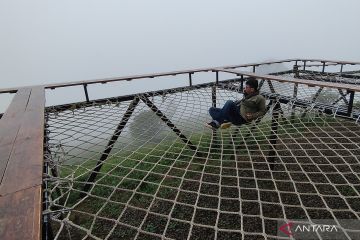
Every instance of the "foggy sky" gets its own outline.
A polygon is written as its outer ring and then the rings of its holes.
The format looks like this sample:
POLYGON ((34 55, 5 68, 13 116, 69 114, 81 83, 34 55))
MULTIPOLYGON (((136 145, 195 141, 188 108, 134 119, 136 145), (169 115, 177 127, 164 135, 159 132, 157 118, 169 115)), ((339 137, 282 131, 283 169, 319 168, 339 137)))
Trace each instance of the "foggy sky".
MULTIPOLYGON (((209 0, 184 0, 180 1, 162 0, 143 1, 129 0, 86 0, 38 1, 0 0, 0 88, 102 78, 127 75, 245 63, 273 59, 281 59, 298 57, 349 60, 360 61, 360 34, 358 30, 360 21, 360 0, 304 0, 300 1, 284 0, 219 1, 209 0)), ((0 113, 6 101, 0 98, 0 113)))

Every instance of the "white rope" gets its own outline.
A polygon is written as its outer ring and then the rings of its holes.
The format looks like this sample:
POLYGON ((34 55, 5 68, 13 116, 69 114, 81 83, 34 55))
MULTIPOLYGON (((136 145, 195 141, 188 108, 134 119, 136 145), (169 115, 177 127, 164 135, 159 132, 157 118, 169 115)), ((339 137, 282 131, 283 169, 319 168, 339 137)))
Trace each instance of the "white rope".
MULTIPOLYGON (((311 223, 317 218, 332 217, 343 234, 350 239, 352 233, 360 234, 360 229, 350 229, 346 226, 341 225, 342 213, 346 213, 347 218, 360 221, 357 202, 360 197, 359 178, 360 137, 359 118, 351 120, 338 118, 340 104, 333 108, 331 115, 326 115, 323 103, 319 109, 316 101, 311 104, 309 100, 314 93, 313 89, 299 83, 297 100, 292 99, 285 104, 280 102, 282 96, 292 96, 292 86, 288 84, 273 83, 277 93, 272 96, 266 83, 263 87, 263 94, 276 97, 268 112, 259 123, 232 127, 215 133, 203 126, 209 120, 208 109, 212 104, 212 87, 148 97, 154 104, 197 149, 192 151, 141 99, 108 156, 89 191, 83 199, 79 194, 106 147, 131 101, 121 102, 109 100, 105 104, 85 103, 78 109, 73 108, 64 111, 48 108, 50 139, 46 146, 50 148, 50 154, 46 159, 60 159, 52 162, 60 172, 60 176, 46 176, 52 198, 48 200, 51 207, 43 212, 51 216, 55 239, 110 239, 142 239, 147 238, 170 239, 247 239, 251 237, 261 239, 286 239, 277 235, 277 228, 268 227, 275 222, 299 219, 305 223, 311 223), (283 114, 278 118, 273 117, 274 107, 279 103, 283 114), (302 117, 301 111, 295 111, 293 118, 290 113, 300 108, 306 108, 307 115, 302 117), (272 164, 268 160, 272 149, 276 161, 272 164), (309 106, 298 106, 297 101, 309 101, 309 106), (278 139, 272 146, 271 141, 274 137, 278 139), (61 189, 61 196, 56 192, 61 189)), ((243 94, 218 88, 216 92, 216 105, 221 106, 228 100, 240 99, 243 94)))

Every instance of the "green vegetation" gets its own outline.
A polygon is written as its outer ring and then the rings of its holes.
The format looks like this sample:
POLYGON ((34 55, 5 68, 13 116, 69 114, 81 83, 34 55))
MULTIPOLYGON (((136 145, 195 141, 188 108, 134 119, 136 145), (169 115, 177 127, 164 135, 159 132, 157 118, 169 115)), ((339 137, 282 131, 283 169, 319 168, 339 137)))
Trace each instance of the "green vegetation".
MULTIPOLYGON (((245 125, 236 132, 235 127, 216 132, 217 136, 213 136, 211 132, 191 135, 190 140, 198 147, 198 154, 191 150, 179 139, 169 144, 151 144, 143 146, 134 152, 126 150, 106 160, 103 165, 98 175, 94 186, 87 197, 79 204, 80 192, 97 161, 95 160, 85 162, 80 165, 65 165, 60 167, 60 178, 73 180, 63 184, 63 193, 71 186, 70 190, 62 196, 58 203, 64 203, 65 207, 74 208, 70 215, 70 220, 88 229, 95 220, 92 214, 96 214, 111 219, 117 219, 124 209, 127 202, 132 206, 145 209, 149 207, 155 196, 166 199, 174 199, 176 192, 174 188, 181 188, 181 179, 184 175, 187 179, 196 179, 197 175, 203 171, 206 173, 221 174, 221 165, 234 160, 234 150, 240 155, 248 155, 248 149, 260 149, 265 150, 269 148, 268 140, 271 133, 271 119, 258 124, 250 134, 251 125, 245 125), (243 141, 246 136, 246 148, 243 141)), ((290 135, 294 137, 305 131, 311 127, 322 126, 338 120, 331 117, 318 117, 309 114, 301 119, 297 117, 291 120, 282 118, 278 127, 278 135, 290 135)), ((144 231, 155 232, 157 228, 150 223, 145 226, 144 231)), ((343 189, 349 196, 352 189, 343 189)), ((52 198, 56 198, 55 190, 52 198)))

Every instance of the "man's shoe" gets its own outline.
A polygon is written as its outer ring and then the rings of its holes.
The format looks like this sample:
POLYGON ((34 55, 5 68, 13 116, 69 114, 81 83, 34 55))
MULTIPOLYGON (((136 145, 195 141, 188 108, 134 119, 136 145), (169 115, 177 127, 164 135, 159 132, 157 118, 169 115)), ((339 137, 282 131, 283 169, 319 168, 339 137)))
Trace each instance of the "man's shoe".
POLYGON ((217 130, 219 127, 215 122, 211 121, 212 122, 206 123, 206 125, 207 127, 212 129, 213 130, 217 130))
POLYGON ((226 122, 224 123, 223 123, 220 125, 220 129, 225 129, 229 128, 232 124, 231 122, 226 122))

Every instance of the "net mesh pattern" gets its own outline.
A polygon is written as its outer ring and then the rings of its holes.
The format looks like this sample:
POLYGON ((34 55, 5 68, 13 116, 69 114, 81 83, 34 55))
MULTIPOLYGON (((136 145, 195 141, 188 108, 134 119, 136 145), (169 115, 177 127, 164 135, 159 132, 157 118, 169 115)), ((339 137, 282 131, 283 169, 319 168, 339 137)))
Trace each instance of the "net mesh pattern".
MULTIPOLYGON (((186 88, 157 95, 150 93, 136 95, 134 99, 123 101, 112 99, 100 103, 95 101, 78 105, 72 108, 48 107, 46 113, 46 141, 45 162, 49 171, 44 176, 49 207, 43 213, 50 218, 55 239, 288 239, 278 235, 278 224, 293 219, 306 223, 313 223, 318 219, 333 219, 340 230, 338 234, 348 239, 352 239, 360 234, 360 229, 354 229, 343 223, 343 219, 360 220, 360 186, 359 175, 360 137, 358 101, 355 97, 352 117, 341 118, 336 115, 345 108, 350 95, 343 95, 337 90, 297 85, 295 95, 294 84, 270 82, 261 82, 261 93, 266 97, 268 109, 264 117, 251 123, 216 131, 212 131, 203 125, 210 120, 208 109, 213 103, 214 87, 186 88), (113 135, 118 136, 104 162, 99 162, 113 135), (88 181, 96 166, 102 166, 93 182, 88 181), (325 106, 331 108, 332 114, 324 114, 325 106), (89 191, 83 190, 88 183, 89 191)), ((235 100, 242 97, 239 82, 216 85, 216 106, 221 107, 228 100, 235 100)), ((316 232, 315 237, 322 240, 322 235, 316 232)))

